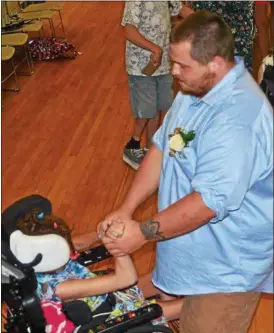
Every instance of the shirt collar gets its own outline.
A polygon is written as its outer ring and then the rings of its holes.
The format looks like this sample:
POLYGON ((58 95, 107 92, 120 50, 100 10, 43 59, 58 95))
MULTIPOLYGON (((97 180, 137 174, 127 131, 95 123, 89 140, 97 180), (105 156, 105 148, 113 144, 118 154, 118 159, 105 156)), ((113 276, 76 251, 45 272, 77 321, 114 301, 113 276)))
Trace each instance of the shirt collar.
POLYGON ((235 61, 236 63, 234 67, 222 78, 222 80, 217 83, 206 95, 201 98, 196 97, 194 96, 190 96, 193 105, 197 105, 201 103, 202 102, 208 105, 211 105, 224 98, 227 93, 228 92, 233 90, 233 83, 241 76, 246 72, 246 68, 245 68, 243 59, 240 57, 235 57, 235 61))

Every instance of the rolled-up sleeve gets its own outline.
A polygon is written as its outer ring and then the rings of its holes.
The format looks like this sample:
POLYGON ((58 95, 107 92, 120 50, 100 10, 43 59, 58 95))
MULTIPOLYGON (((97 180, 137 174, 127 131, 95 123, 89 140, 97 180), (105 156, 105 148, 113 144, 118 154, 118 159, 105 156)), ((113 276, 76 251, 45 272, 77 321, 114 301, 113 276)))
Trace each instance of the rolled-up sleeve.
POLYGON ((226 125, 212 127, 204 132, 200 138, 197 147, 197 156, 198 156, 195 174, 192 180, 192 187, 194 191, 200 193, 205 204, 211 209, 216 212, 216 217, 209 222, 215 223, 224 219, 231 211, 239 209, 246 194, 252 183, 260 171, 257 161, 264 158, 261 150, 256 137, 251 128, 245 126, 224 124, 226 125))

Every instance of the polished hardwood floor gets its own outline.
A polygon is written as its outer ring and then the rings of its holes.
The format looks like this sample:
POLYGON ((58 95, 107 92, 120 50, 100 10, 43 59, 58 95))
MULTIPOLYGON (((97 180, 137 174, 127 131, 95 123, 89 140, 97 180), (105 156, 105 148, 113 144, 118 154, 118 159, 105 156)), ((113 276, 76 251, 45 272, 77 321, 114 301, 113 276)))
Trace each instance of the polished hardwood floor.
MULTIPOLYGON (((66 2, 64 8, 64 21, 67 33, 67 39, 74 44, 81 53, 76 60, 72 60, 35 63, 35 74, 31 77, 19 77, 21 89, 19 93, 2 93, 2 211, 14 201, 29 194, 38 193, 47 197, 52 201, 55 214, 65 219, 74 228, 73 233, 85 232, 95 230, 97 223, 108 213, 119 206, 136 173, 125 165, 121 158, 123 147, 129 136, 133 124, 130 111, 127 78, 124 68, 124 43, 120 23, 124 2, 101 2, 66 2)), ((263 296, 251 326, 249 333, 273 333, 273 297, 263 296)), ((133 257, 140 275, 147 273, 152 269, 154 261, 154 244, 149 244, 135 253, 133 257)), ((152 198, 140 207, 136 213, 136 219, 143 220, 151 216, 156 209, 156 197, 152 198)))

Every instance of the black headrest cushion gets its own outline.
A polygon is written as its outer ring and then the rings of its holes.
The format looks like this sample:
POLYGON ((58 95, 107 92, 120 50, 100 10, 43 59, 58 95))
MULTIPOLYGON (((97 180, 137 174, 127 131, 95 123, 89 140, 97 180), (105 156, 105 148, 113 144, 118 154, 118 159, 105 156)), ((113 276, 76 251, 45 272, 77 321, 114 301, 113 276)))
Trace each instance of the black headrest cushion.
POLYGON ((16 222, 19 218, 24 216, 28 213, 33 209, 36 208, 44 212, 45 215, 48 215, 52 213, 52 206, 50 201, 44 197, 34 194, 23 198, 15 202, 5 210, 2 214, 2 220, 1 224, 2 234, 2 239, 9 243, 10 236, 13 232, 17 230, 16 222))

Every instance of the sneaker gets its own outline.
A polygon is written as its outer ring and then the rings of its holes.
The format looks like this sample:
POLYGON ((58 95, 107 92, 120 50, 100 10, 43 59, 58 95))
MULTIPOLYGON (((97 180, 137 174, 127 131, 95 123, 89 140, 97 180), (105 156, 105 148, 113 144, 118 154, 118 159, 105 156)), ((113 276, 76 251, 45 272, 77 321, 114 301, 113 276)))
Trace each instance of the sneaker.
POLYGON ((125 148, 123 154, 123 158, 124 162, 125 162, 131 166, 134 170, 138 170, 139 167, 141 163, 144 158, 144 150, 142 149, 129 149, 125 148))

